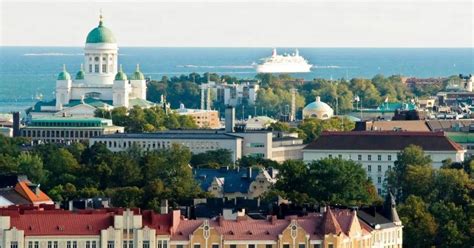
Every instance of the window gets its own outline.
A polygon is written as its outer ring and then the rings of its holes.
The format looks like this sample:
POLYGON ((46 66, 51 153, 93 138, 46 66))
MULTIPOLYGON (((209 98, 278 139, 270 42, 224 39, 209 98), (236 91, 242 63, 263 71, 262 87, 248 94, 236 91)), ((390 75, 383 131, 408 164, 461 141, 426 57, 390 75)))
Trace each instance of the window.
POLYGON ((361 161, 362 159, 362 155, 358 155, 358 160, 361 161))
MULTIPOLYGON (((176 248, 183 248, 183 245, 176 245, 176 248)), ((232 246, 230 247, 232 248, 232 246)))
POLYGON ((71 248, 71 241, 67 241, 67 245, 66 246, 67 248, 71 248))
POLYGON ((371 155, 368 155, 368 160, 371 161, 371 155))
POLYGON ((123 248, 127 248, 127 244, 128 244, 127 240, 123 240, 123 248))
POLYGON ((388 155, 388 161, 391 161, 392 160, 392 156, 390 155, 388 155))
POLYGON ((89 64, 89 73, 92 73, 92 64, 89 64))
POLYGON ((379 161, 383 160, 382 159, 382 156, 381 155, 377 155, 378 162, 379 161))
POLYGON ((378 170, 377 168, 378 172, 380 172, 382 171, 382 166, 380 165, 378 165, 378 170))
POLYGON ((168 246, 168 241, 167 240, 163 240, 163 244, 162 248, 167 248, 168 246))
POLYGON ((77 241, 73 241, 73 248, 77 248, 77 241))
POLYGON ((299 243, 298 248, 305 248, 306 247, 305 244, 300 244, 299 243))
POLYGON ((107 244, 107 248, 114 248, 114 241, 108 241, 107 244))
POLYGON ((96 241, 92 241, 92 248, 97 248, 97 242, 96 241))
POLYGON ((34 248, 39 248, 39 241, 35 241, 34 244, 34 248))
POLYGON ((390 172, 391 168, 391 165, 388 165, 388 169, 390 172))
POLYGON ((371 172, 371 165, 368 165, 367 167, 367 171, 370 172, 371 172))
POLYGON ((53 246, 53 248, 58 248, 58 241, 54 241, 53 246))
POLYGON ((99 66, 97 63, 94 68, 94 72, 97 73, 99 73, 99 66))
POLYGON ((248 248, 255 248, 256 246, 254 244, 250 244, 249 243, 248 248))
POLYGON ((237 245, 233 244, 229 246, 231 247, 229 248, 237 248, 237 245))
POLYGON ((290 248, 290 245, 289 244, 285 244, 284 243, 283 248, 290 248))
POLYGON ((34 242, 30 241, 28 243, 28 248, 33 248, 33 243, 34 242))
POLYGON ((382 181, 380 175, 377 179, 377 183, 379 183, 379 185, 382 181))
POLYGON ((50 248, 52 248, 52 241, 48 241, 47 243, 47 247, 50 248))
POLYGON ((264 144, 262 143, 250 143, 249 146, 251 147, 255 147, 253 148, 258 147, 264 147, 264 144))
POLYGON ((86 248, 90 248, 90 241, 86 241, 86 248))
POLYGON ((332 158, 332 154, 330 154, 329 153, 328 158, 332 158))
POLYGON ((10 247, 13 248, 18 248, 18 242, 16 241, 11 241, 10 244, 11 244, 10 247))
POLYGON ((321 244, 315 244, 314 243, 313 248, 321 248, 321 244))
POLYGON ((339 159, 342 159, 342 155, 340 153, 338 156, 339 159))
POLYGON ((214 244, 213 243, 212 248, 219 248, 219 245, 218 244, 214 244))
POLYGON ((382 192, 381 188, 378 188, 377 191, 380 196, 382 193, 382 192))
POLYGON ((143 241, 143 248, 150 248, 150 241, 146 240, 148 241, 143 241))
POLYGON ((107 66, 108 65, 104 64, 102 66, 102 73, 107 73, 107 66))
POLYGON ((272 248, 272 245, 270 244, 268 244, 264 247, 267 248, 272 248))
POLYGON ((334 248, 334 245, 332 244, 328 244, 328 248, 334 248))
POLYGON ((200 244, 194 244, 194 248, 200 248, 201 247, 200 244))

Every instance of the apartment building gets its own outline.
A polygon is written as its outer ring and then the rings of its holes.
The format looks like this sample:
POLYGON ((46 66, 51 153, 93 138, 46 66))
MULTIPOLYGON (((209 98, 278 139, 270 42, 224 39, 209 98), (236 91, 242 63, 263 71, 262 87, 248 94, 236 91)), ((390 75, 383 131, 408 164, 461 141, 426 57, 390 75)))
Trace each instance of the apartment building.
POLYGON ((27 209, 0 209, 0 246, 7 248, 310 248, 383 247, 402 247, 402 224, 397 221, 392 221, 393 225, 388 230, 391 235, 379 235, 384 228, 380 226, 373 227, 358 216, 358 211, 349 209, 334 209, 328 208, 324 213, 315 213, 300 217, 292 216, 282 219, 271 216, 266 219, 253 219, 241 214, 234 220, 225 219, 221 216, 215 219, 209 219, 189 220, 182 217, 179 211, 173 211, 169 213, 157 214, 151 211, 142 211, 138 209, 109 209, 90 211, 69 212, 64 210, 45 209, 25 210, 27 209))
POLYGON ((386 172, 392 169, 397 158, 398 153, 406 147, 410 145, 415 145, 419 146, 424 150, 425 154, 429 155, 433 161, 432 165, 436 168, 441 167, 443 160, 450 159, 454 162, 463 162, 466 151, 463 147, 452 141, 441 132, 416 132, 394 131, 354 131, 352 132, 324 132, 314 141, 306 146, 303 150, 303 160, 309 162, 326 158, 339 158, 353 160, 361 164, 367 171, 367 173, 378 190, 379 194, 383 194, 383 183, 385 178, 386 172))

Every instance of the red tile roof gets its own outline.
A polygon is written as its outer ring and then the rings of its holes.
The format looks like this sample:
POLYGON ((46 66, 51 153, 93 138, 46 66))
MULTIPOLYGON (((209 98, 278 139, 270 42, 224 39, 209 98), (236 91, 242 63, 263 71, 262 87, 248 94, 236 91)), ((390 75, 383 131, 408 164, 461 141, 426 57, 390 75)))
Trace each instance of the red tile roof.
POLYGON ((322 132, 318 138, 304 148, 304 150, 394 150, 399 151, 412 144, 420 146, 426 151, 460 151, 464 150, 460 145, 452 141, 441 132, 418 132, 396 131, 351 131, 349 132, 322 132))
POLYGON ((91 214, 81 214, 64 211, 46 211, 42 213, 41 211, 32 211, 31 213, 27 212, 23 214, 15 216, 11 216, 11 226, 12 226, 25 231, 25 236, 47 236, 52 235, 56 236, 87 235, 100 235, 101 230, 106 229, 114 224, 113 215, 112 213, 91 214))
MULTIPOLYGON (((326 213, 325 213, 323 218, 322 229, 321 229, 324 235, 331 234, 340 234, 342 231, 341 227, 338 221, 329 207, 326 213)), ((347 223, 342 223, 345 224, 346 224, 347 223)), ((345 225, 343 226, 346 227, 345 225)))
POLYGON ((53 202, 49 196, 47 195, 39 189, 38 188, 38 193, 33 192, 30 188, 31 183, 27 181, 21 181, 16 184, 15 189, 17 192, 33 204, 49 202, 47 203, 53 203, 53 202))

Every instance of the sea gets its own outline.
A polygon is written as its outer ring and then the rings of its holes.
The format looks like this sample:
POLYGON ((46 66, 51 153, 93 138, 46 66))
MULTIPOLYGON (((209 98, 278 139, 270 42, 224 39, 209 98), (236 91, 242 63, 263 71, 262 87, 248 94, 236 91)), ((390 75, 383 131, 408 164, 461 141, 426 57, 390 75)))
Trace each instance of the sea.
MULTIPOLYGON (((417 77, 444 77, 452 75, 474 73, 474 48, 300 48, 299 53, 313 65, 311 72, 302 74, 294 74, 295 77, 310 80, 316 78, 334 79, 359 77, 370 78, 377 74, 410 76, 417 77)), ((64 63, 73 77, 83 62, 83 47, 0 47, 0 112, 21 111, 33 105, 39 97, 45 100, 54 99, 55 81, 64 63)), ((123 65, 125 73, 133 73, 136 64, 140 64, 140 68, 146 77, 158 80, 165 76, 171 77, 194 72, 199 73, 209 72, 230 75, 245 79, 255 78, 256 73, 252 65, 261 58, 270 56, 272 48, 176 48, 151 47, 120 47, 119 52, 119 63, 123 65)), ((293 53, 295 49, 289 48, 278 49, 278 53, 293 53)))

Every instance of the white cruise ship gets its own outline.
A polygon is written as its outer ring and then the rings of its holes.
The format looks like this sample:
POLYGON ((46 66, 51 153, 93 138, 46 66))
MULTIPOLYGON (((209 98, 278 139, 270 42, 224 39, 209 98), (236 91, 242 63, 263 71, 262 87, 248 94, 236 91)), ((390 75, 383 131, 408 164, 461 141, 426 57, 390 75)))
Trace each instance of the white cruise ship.
POLYGON ((260 59, 261 63, 255 64, 256 71, 259 73, 299 73, 310 72, 311 64, 301 56, 296 48, 295 53, 289 55, 278 55, 276 49, 273 49, 272 56, 260 59))

